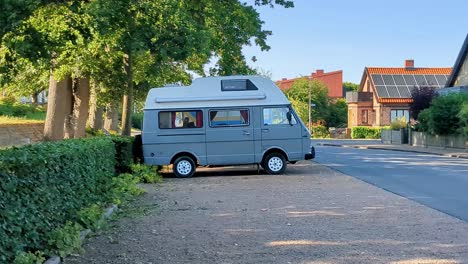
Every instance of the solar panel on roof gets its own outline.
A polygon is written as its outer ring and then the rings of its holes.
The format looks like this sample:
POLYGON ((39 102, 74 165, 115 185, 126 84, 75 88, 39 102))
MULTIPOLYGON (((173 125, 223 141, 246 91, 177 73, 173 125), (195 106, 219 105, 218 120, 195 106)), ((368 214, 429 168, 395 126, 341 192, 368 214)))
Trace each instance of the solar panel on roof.
POLYGON ((396 85, 406 85, 406 83, 402 75, 393 75, 393 79, 394 79, 396 85))
POLYGON ((397 86, 397 91, 398 89, 401 98, 411 98, 411 94, 408 88, 408 86, 404 85, 405 86, 401 85, 403 86, 397 86))
POLYGON ((372 77, 373 80, 375 85, 384 85, 384 83, 381 75, 377 74, 373 74, 372 77))
POLYGON ((416 85, 416 83, 415 79, 413 75, 403 75, 404 80, 405 78, 406 85, 411 86, 412 86, 416 85))
POLYGON ((386 86, 388 93, 389 96, 387 97, 394 98, 400 98, 400 96, 397 89, 397 86, 395 86, 389 85, 391 86, 386 86))
POLYGON ((417 85, 421 86, 423 85, 427 85, 427 82, 424 76, 425 75, 414 75, 414 76, 416 80, 417 85))
POLYGON ((432 85, 439 86, 437 81, 434 75, 425 75, 426 80, 428 85, 432 85))
POLYGON ((382 75, 383 81, 384 79, 384 84, 387 86, 391 85, 395 85, 395 83, 393 79, 392 75, 382 75))
POLYGON ((441 85, 441 87, 445 86, 445 84, 447 80, 445 76, 446 75, 437 75, 435 76, 440 87, 441 85))
POLYGON ((378 94, 380 98, 381 97, 389 97, 388 95, 387 88, 386 90, 385 86, 375 86, 378 94))

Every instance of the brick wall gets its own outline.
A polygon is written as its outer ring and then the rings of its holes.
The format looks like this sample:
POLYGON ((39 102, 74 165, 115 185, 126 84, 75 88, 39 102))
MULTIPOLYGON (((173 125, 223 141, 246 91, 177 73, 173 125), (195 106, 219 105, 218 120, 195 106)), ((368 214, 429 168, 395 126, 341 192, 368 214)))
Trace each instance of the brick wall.
POLYGON ((35 123, 33 124, 0 124, 0 147, 3 147, 17 145, 23 145, 42 141, 43 137, 44 123, 35 123))

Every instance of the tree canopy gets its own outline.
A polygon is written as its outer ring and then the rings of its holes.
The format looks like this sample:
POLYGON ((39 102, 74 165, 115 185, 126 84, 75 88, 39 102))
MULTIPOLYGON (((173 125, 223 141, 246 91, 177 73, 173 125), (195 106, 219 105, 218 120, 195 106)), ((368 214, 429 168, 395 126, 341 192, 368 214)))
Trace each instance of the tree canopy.
POLYGON ((22 95, 44 89, 49 75, 59 82, 68 78, 77 79, 72 83, 77 83, 80 78, 91 79, 100 101, 114 102, 123 97, 123 123, 124 133, 129 134, 129 116, 133 110, 134 99, 142 99, 149 88, 179 81, 186 83, 190 82, 192 73, 215 75, 250 74, 256 72, 248 66, 241 49, 246 45, 256 44, 263 50, 270 50, 266 41, 271 32, 263 28, 263 22, 254 6, 282 6, 286 8, 293 7, 293 2, 284 0, 255 0, 251 5, 237 0, 220 1, 216 0, 197 1, 193 0, 125 0, 121 1, 105 0, 90 0, 86 1, 72 0, 24 0, 20 1, 6 0, 1 2, 0 17, 1 28, 0 65, 0 86, 10 92, 22 95), (206 74, 204 68, 210 62, 215 62, 206 74), (25 77, 30 80, 30 84, 26 85, 25 77))

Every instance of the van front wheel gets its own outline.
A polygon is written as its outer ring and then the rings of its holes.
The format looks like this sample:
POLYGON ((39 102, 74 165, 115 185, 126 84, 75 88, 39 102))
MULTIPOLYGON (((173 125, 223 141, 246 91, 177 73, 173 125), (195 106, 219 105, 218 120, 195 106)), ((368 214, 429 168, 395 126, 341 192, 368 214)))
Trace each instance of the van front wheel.
POLYGON ((195 172, 196 166, 195 168, 195 163, 192 158, 186 156, 182 156, 178 158, 174 161, 173 167, 173 171, 176 177, 181 178, 185 178, 192 177, 195 172))
POLYGON ((286 170, 286 166, 287 166, 285 157, 282 154, 278 153, 270 153, 265 159, 262 167, 270 174, 282 174, 286 170))

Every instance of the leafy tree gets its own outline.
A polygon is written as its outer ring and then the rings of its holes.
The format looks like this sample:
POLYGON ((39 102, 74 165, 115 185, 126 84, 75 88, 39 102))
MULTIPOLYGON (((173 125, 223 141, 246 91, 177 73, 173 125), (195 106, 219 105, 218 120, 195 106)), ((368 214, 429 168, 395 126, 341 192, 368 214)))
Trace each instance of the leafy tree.
POLYGON ((359 89, 359 85, 351 82, 344 82, 343 85, 343 90, 344 88, 345 92, 352 91, 358 91, 359 89))
POLYGON ((437 93, 434 87, 430 86, 416 86, 412 89, 411 94, 411 96, 413 100, 413 101, 410 106, 410 116, 417 121, 419 113, 423 110, 429 107, 431 102, 437 95, 437 93))
POLYGON ((310 81, 306 78, 302 78, 297 80, 296 80, 290 89, 286 91, 286 96, 293 102, 293 106, 299 110, 296 110, 300 113, 307 113, 306 117, 299 114, 302 120, 306 125, 308 122, 308 111, 309 85, 311 90, 311 103, 316 104, 312 109, 312 123, 324 123, 329 113, 328 104, 328 90, 326 86, 321 82, 317 80, 312 80, 310 81))
MULTIPOLYGON (((118 97, 123 98, 123 134, 130 134, 130 115, 133 110, 134 99, 144 98, 148 88, 175 81, 190 82, 189 69, 203 75, 203 66, 212 58, 217 61, 210 74, 246 74, 256 72, 247 66, 241 50, 244 45, 250 45, 252 41, 263 50, 269 50, 265 39, 272 33, 262 29, 263 22, 253 6, 236 0, 219 1, 215 0, 200 1, 192 0, 173 1, 131 0, 120 1, 102 0, 79 1, 75 0, 26 0, 20 1, 6 0, 1 3, 0 20, 2 24, 0 56, 0 82, 11 87, 20 87, 22 79, 15 79, 18 74, 29 68, 39 73, 43 85, 49 73, 49 108, 46 126, 46 139, 61 139, 64 133, 81 123, 86 115, 90 86, 94 86, 93 106, 119 102, 118 97)), ((253 5, 263 5, 293 7, 292 1, 280 0, 255 0, 253 5)))
POLYGON ((326 119, 326 123, 328 127, 346 127, 347 125, 347 117, 348 107, 346 103, 346 99, 341 98, 334 101, 336 102, 331 102, 329 105, 329 114, 327 118, 326 119))

